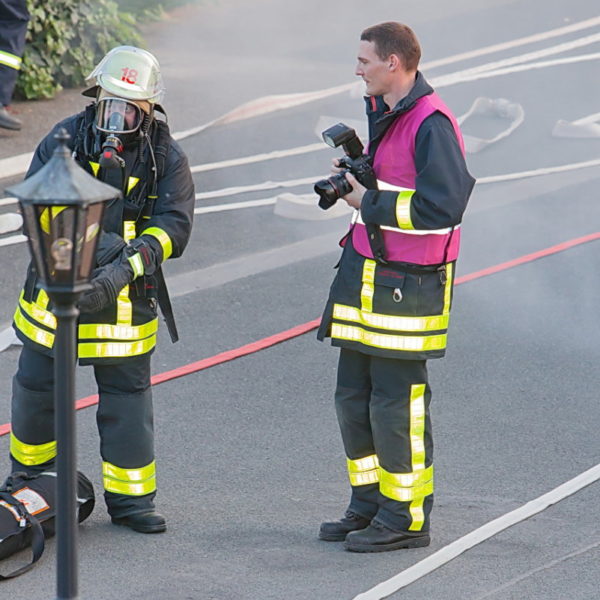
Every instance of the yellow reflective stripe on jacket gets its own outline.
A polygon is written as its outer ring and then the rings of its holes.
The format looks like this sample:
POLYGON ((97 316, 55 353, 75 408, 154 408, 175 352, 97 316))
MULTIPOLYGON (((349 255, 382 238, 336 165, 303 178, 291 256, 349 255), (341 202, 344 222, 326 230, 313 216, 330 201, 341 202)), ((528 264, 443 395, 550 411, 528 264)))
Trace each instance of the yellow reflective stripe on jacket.
POLYGON ((99 163, 95 162, 89 161, 89 163, 92 169, 94 176, 96 176, 97 177, 100 167, 99 163))
MULTIPOLYGON (((410 427, 409 431, 411 450, 411 460, 413 472, 425 471, 425 462, 426 458, 425 447, 425 420, 426 416, 425 403, 425 398, 426 384, 413 384, 411 390, 409 407, 410 413, 410 427)), ((433 482, 431 479, 431 489, 426 493, 412 499, 409 509, 412 518, 412 522, 408 529, 414 531, 420 531, 423 526, 425 518, 423 507, 424 499, 426 495, 433 493, 433 482)))
POLYGON ((411 190, 409 191, 402 191, 398 194, 396 202, 396 218, 399 228, 413 230, 415 229, 412 222, 410 212, 411 204, 411 200, 414 192, 411 190))
POLYGON ((150 235, 157 239, 161 245, 163 252, 163 261, 168 259, 172 254, 173 251, 171 238, 169 236, 163 229, 156 227, 151 227, 142 231, 142 235, 150 235))
POLYGON ((55 218, 63 211, 68 207, 66 206, 55 206, 51 207, 48 207, 43 210, 40 216, 40 225, 43 232, 49 235, 50 233, 50 228, 51 220, 55 218))
POLYGON ((18 306, 14 315, 14 322, 18 329, 27 337, 38 344, 48 348, 52 348, 54 343, 55 335, 33 324, 24 317, 21 311, 21 307, 18 306))
POLYGON ((378 471, 379 464, 377 455, 372 455, 363 458, 354 460, 347 458, 347 466, 350 482, 352 486, 358 486, 370 484, 378 482, 379 478, 378 471))
POLYGON ((363 284, 361 291, 361 308, 365 311, 372 312, 372 304, 374 292, 374 278, 376 266, 376 262, 374 260, 366 259, 363 266, 362 280, 363 284))
MULTIPOLYGON (((29 303, 24 298, 24 291, 22 291, 19 298, 19 306, 23 312, 37 322, 42 324, 51 329, 56 329, 56 318, 53 313, 39 306, 38 302, 29 303)), ((45 304, 47 307, 47 296, 44 291, 44 297, 40 299, 46 300, 45 304)), ((42 295, 41 292, 37 299, 39 300, 42 295)))
POLYGON ((359 327, 332 323, 331 330, 331 337, 339 339, 358 342, 370 346, 385 349, 415 352, 440 350, 446 348, 447 334, 420 336, 391 335, 371 332, 359 327))
POLYGON ((140 180, 139 178, 130 176, 128 180, 126 195, 128 195, 132 190, 138 183, 140 180))
POLYGON ((16 70, 20 70, 22 65, 22 58, 18 56, 5 51, 0 50, 0 64, 11 68, 16 70))
POLYGON ((156 491, 156 469, 155 460, 148 465, 139 469, 125 469, 117 467, 107 462, 103 462, 102 468, 103 472, 103 481, 104 489, 110 492, 134 496, 145 495, 156 491))
POLYGON ((106 324, 79 324, 78 333, 80 339, 100 339, 134 341, 149 337, 151 335, 156 333, 158 329, 158 319, 156 318, 144 324, 137 326, 125 326, 106 324))
MULTIPOLYGON (((434 488, 433 479, 433 466, 422 471, 410 473, 391 473, 382 468, 379 469, 380 477, 380 483, 379 487, 380 491, 384 496, 398 501, 416 503, 420 502, 422 507, 422 502, 425 497, 433 493, 434 488)), ((411 515, 413 515, 413 525, 415 516, 411 509, 411 515)))
POLYGON ((56 441, 51 441, 46 443, 34 445, 21 442, 11 431, 10 438, 10 453, 18 462, 29 466, 42 464, 56 457, 57 453, 57 445, 56 441))
MULTIPOLYGON (((129 296, 129 285, 127 285, 119 291, 116 302, 117 306, 117 325, 122 326, 131 326, 133 315, 133 308, 131 300, 129 296)), ((135 238, 136 234, 134 221, 123 221, 123 239, 127 242, 135 238)))
POLYGON ((356 322, 367 326, 394 331, 411 331, 415 332, 436 331, 446 330, 448 328, 449 314, 416 317, 402 316, 395 316, 363 311, 357 308, 350 306, 338 304, 334 304, 333 311, 333 317, 342 320, 356 322))
POLYGON ((145 339, 132 342, 97 342, 99 343, 85 342, 79 343, 78 348, 78 354, 80 358, 111 357, 124 357, 137 356, 149 352, 156 344, 156 334, 145 339))

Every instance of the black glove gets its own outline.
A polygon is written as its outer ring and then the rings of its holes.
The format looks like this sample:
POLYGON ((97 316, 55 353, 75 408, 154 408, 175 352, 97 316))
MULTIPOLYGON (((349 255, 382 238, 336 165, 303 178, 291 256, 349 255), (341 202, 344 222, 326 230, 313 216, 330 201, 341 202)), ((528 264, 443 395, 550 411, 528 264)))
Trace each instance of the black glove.
POLYGON ((79 308, 82 312, 91 313, 97 312, 110 305, 116 302, 118 295, 123 288, 134 280, 134 275, 133 269, 128 260, 121 258, 102 267, 95 269, 93 273, 93 277, 91 281, 92 289, 85 292, 81 297, 78 303, 79 308))
POLYGON ((98 243, 96 254, 96 263, 99 268, 110 263, 120 254, 127 245, 124 239, 116 233, 102 231, 98 243))

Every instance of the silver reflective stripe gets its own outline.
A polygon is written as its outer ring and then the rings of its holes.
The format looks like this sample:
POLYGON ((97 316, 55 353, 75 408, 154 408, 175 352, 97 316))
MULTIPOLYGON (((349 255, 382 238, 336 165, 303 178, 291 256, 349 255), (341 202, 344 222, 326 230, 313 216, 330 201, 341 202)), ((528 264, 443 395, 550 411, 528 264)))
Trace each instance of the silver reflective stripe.
POLYGON ((409 191, 414 193, 416 190, 395 185, 381 180, 377 180, 378 190, 383 191, 399 191, 397 192, 409 191))
MULTIPOLYGON (((432 230, 414 230, 404 229, 387 226, 380 226, 380 229, 390 231, 411 235, 446 235, 455 230, 460 228, 460 224, 455 226, 447 228, 432 230)), ((358 224, 365 225, 361 217, 359 210, 355 210, 352 217, 352 224, 358 224)))

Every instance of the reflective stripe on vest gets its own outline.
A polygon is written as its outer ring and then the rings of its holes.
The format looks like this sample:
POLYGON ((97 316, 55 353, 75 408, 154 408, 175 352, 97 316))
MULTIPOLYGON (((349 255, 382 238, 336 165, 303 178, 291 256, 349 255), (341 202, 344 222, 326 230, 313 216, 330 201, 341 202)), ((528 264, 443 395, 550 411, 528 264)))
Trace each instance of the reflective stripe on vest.
MULTIPOLYGON (((450 234, 453 230, 461 228, 459 224, 458 226, 432 230, 426 230, 406 229, 380 225, 380 229, 397 233, 411 235, 418 235, 422 236, 429 235, 437 235, 442 236, 450 234)), ((365 226, 365 224, 362 218, 359 210, 355 210, 352 216, 352 223, 365 226)))
POLYGON ((145 495, 156 491, 156 466, 154 460, 148 465, 138 469, 128 469, 120 468, 107 462, 103 462, 102 466, 103 476, 103 485, 105 490, 114 493, 135 496, 145 495))
POLYGON ((10 438, 10 453, 20 463, 28 466, 39 465, 55 458, 57 454, 57 445, 56 440, 41 444, 27 444, 20 441, 11 431, 10 438))

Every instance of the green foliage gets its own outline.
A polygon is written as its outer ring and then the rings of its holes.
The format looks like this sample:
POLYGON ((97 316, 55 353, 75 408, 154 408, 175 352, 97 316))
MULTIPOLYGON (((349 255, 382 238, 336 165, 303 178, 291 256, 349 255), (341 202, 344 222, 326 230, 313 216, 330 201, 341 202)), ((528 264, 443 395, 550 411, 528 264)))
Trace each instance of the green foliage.
POLYGON ((31 14, 22 68, 18 79, 15 93, 17 97, 29 99, 52 97, 64 87, 82 86, 85 78, 104 54, 114 46, 125 44, 142 45, 142 40, 135 26, 135 18, 131 13, 120 12, 117 3, 112 0, 45 0, 27 0, 28 8, 31 14))

